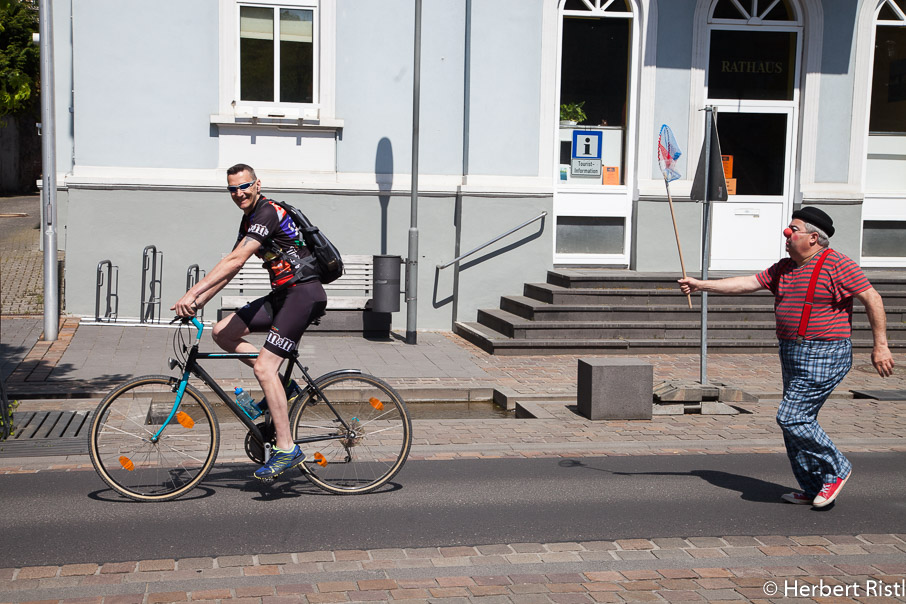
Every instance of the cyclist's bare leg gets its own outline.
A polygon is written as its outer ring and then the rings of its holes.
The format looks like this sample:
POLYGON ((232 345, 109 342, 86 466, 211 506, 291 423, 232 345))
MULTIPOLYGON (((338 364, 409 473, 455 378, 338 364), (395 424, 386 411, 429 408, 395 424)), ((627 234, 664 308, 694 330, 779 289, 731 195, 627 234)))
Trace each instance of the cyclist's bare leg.
MULTIPOLYGON (((231 313, 215 324, 212 333, 212 337, 216 344, 224 351, 234 353, 253 353, 258 352, 258 348, 254 345, 244 339, 250 332, 248 326, 238 317, 236 313, 231 313)), ((239 359, 244 363, 250 367, 255 367, 255 359, 239 359)), ((268 397, 268 401, 272 400, 268 397)))
POLYGON ((289 423, 287 397, 278 372, 285 359, 273 353, 266 349, 262 348, 257 359, 254 364, 254 372, 267 400, 268 406, 276 433, 276 447, 285 451, 293 450, 294 444, 289 423))

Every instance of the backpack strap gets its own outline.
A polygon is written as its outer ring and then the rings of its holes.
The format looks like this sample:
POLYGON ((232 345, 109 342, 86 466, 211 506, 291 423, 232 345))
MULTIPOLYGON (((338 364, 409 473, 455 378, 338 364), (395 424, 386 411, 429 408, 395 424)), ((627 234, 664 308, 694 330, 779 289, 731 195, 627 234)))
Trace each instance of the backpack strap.
POLYGON ((801 343, 805 338, 808 324, 813 306, 813 300, 817 283, 823 264, 831 250, 828 248, 819 255, 812 273, 808 287, 796 339, 797 343, 801 343))

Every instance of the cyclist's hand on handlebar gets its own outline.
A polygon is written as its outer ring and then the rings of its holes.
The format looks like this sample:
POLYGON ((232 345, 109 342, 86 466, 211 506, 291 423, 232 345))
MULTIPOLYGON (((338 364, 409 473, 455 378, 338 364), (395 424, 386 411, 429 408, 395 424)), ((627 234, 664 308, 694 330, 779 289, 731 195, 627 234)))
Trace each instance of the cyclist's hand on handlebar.
POLYGON ((174 310, 177 316, 185 318, 195 316, 198 307, 197 300, 194 295, 187 293, 169 310, 174 310))

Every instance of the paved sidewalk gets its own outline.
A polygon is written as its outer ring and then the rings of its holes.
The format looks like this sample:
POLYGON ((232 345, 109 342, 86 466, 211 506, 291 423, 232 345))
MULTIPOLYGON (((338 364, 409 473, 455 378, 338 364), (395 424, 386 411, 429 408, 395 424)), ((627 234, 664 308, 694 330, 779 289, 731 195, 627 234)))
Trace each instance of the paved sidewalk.
POLYGON ((800 595, 799 601, 870 602, 904 601, 906 588, 906 535, 885 534, 849 536, 751 537, 640 539, 576 543, 521 543, 466 547, 327 551, 160 560, 0 569, 0 597, 5 601, 82 602, 151 604, 165 602, 295 603, 364 602, 502 603, 667 602, 770 602, 800 595), (827 598, 838 593, 849 597, 827 598))
MULTIPOLYGON (((385 340, 368 340, 358 337, 306 335, 300 348, 300 359, 316 375, 339 368, 354 367, 381 377, 400 389, 434 390, 438 397, 446 395, 461 399, 489 398, 492 389, 507 389, 523 395, 576 395, 577 359, 590 355, 537 356, 511 357, 490 355, 448 332, 421 332, 417 346, 408 345, 397 335, 385 340)), ((115 384, 136 375, 170 373, 166 359, 172 355, 173 329, 160 327, 80 324, 76 318, 61 320, 60 338, 56 343, 37 342, 25 361, 10 377, 8 389, 18 397, 101 395, 115 384)), ((722 382, 763 398, 778 398, 783 385, 777 354, 709 354, 708 377, 711 382, 722 382)), ((849 397, 852 389, 906 390, 906 358, 895 354, 898 369, 892 377, 882 380, 874 370, 866 353, 855 354, 853 369, 836 391, 835 396, 849 397)), ((634 357, 653 364, 655 381, 672 380, 698 381, 700 374, 700 355, 650 354, 634 357)), ((255 387, 251 370, 236 361, 211 361, 205 366, 216 379, 255 387)), ((20 325, 15 329, 32 334, 40 327, 40 318, 29 319, 3 319, 3 325, 34 321, 34 326, 20 325)), ((202 349, 215 350, 207 329, 202 340, 202 349)))

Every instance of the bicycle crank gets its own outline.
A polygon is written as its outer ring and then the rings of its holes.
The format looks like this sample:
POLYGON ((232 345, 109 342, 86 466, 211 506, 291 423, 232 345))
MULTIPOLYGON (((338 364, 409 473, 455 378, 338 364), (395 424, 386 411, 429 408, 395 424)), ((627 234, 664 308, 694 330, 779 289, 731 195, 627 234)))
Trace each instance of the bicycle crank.
MULTIPOLYGON (((257 440, 253 438, 252 433, 248 432, 245 438, 245 451, 248 457, 253 461, 260 464, 264 464, 264 448, 257 440)), ((261 422, 256 425, 267 442, 274 446, 276 442, 276 433, 272 422, 269 426, 266 422, 261 422)))

